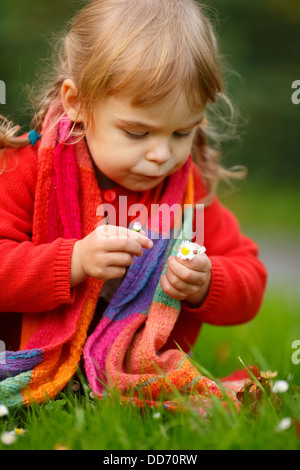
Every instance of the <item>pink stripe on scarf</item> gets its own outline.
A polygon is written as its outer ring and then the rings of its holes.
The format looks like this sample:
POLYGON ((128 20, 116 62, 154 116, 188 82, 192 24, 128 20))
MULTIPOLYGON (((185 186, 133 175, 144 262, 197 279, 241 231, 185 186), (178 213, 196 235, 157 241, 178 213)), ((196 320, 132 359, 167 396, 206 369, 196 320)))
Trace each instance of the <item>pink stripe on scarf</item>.
POLYGON ((81 224, 80 209, 78 199, 78 168, 76 158, 74 143, 65 143, 69 135, 72 124, 70 120, 66 119, 61 121, 59 131, 59 139, 60 141, 54 152, 54 167, 56 175, 57 193, 59 212, 64 230, 64 238, 81 238, 81 224), (61 150, 64 146, 63 160, 61 150))

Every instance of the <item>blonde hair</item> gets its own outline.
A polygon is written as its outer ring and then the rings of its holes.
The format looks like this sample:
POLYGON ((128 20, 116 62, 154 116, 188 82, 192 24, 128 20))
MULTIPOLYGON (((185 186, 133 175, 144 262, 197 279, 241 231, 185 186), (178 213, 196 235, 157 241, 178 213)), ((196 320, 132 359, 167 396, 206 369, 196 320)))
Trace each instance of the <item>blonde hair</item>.
MULTIPOLYGON (((60 43, 58 64, 52 83, 48 84, 37 104, 37 111, 31 124, 39 133, 50 105, 57 104, 57 120, 63 113, 60 98, 61 87, 65 79, 71 78, 76 85, 80 102, 87 113, 91 124, 94 105, 106 96, 120 93, 131 97, 133 104, 142 106, 158 102, 175 90, 184 90, 189 104, 192 110, 198 110, 209 103, 215 103, 219 98, 229 102, 225 95, 221 63, 213 28, 197 2, 192 0, 93 0, 82 9, 71 23, 69 31, 60 43)), ((194 155, 207 185, 208 197, 212 196, 220 179, 231 177, 231 172, 222 168, 219 162, 221 154, 219 150, 213 150, 206 143, 205 133, 210 127, 201 126, 195 141, 194 155)), ((29 144, 29 139, 16 139, 17 128, 5 121, 0 128, 0 148, 9 146, 18 147, 29 144)), ((78 126, 74 126, 75 130, 78 136, 78 126)))

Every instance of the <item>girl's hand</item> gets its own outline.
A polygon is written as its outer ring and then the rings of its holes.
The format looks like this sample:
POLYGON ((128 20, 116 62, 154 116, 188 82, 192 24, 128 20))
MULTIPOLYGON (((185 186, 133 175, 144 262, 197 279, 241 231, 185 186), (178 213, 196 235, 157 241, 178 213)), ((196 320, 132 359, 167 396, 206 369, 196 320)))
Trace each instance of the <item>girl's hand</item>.
POLYGON ((72 287, 85 280, 90 276, 100 280, 105 280, 122 277, 126 272, 126 268, 132 264, 135 256, 141 257, 143 253, 142 247, 149 249, 153 247, 153 242, 142 233, 139 233, 124 227, 118 227, 110 225, 100 225, 91 233, 81 240, 75 242, 71 262, 71 275, 70 286, 72 287))
POLYGON ((203 302, 207 295, 209 290, 211 277, 211 263, 206 254, 198 254, 191 260, 181 260, 174 256, 171 256, 168 261, 166 272, 161 278, 161 286, 164 292, 172 298, 178 300, 185 300, 192 304, 200 306, 203 302))

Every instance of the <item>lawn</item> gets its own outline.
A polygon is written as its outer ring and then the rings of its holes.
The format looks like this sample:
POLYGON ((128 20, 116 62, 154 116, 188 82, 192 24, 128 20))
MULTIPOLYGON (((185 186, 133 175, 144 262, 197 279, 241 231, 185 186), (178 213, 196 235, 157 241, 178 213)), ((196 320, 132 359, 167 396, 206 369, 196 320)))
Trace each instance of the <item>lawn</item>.
MULTIPOLYGON (((281 394, 267 393, 264 387, 262 397, 257 403, 244 406, 239 413, 226 411, 217 401, 213 406, 208 416, 202 417, 192 409, 185 412, 175 413, 162 409, 145 409, 143 413, 129 405, 122 405, 117 399, 100 401, 91 397, 84 379, 81 380, 81 391, 74 391, 71 384, 53 401, 41 405, 34 405, 26 409, 10 410, 10 414, 0 418, 0 433, 22 427, 25 432, 19 435, 13 444, 7 446, 0 441, 0 449, 52 450, 64 448, 74 450, 117 450, 128 451, 145 450, 149 452, 153 450, 179 450, 260 449, 300 449, 300 365, 292 362, 292 354, 298 352, 291 347, 293 342, 300 339, 299 306, 299 296, 286 296, 281 292, 279 296, 277 291, 268 290, 261 311, 253 321, 244 325, 232 327, 213 327, 205 324, 193 352, 193 361, 215 378, 220 377, 246 365, 256 364, 263 371, 276 371, 278 376, 272 380, 284 380, 290 385, 287 391, 281 394)), ((295 354, 294 359, 300 359, 300 354, 295 354)))

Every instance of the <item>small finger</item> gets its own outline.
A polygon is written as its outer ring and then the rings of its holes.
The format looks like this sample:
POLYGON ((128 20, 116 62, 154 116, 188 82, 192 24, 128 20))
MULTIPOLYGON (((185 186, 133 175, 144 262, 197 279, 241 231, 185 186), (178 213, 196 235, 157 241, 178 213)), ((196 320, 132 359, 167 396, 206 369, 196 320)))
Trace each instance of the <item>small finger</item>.
POLYGON ((178 257, 173 257, 176 261, 177 263, 187 267, 196 272, 205 272, 210 271, 211 267, 211 262, 207 255, 205 254, 196 254, 194 258, 190 259, 183 260, 178 257))
POLYGON ((135 230, 127 229, 126 227, 122 227, 110 225, 99 225, 96 229, 96 233, 98 238, 102 240, 105 239, 115 240, 119 240, 128 239, 137 241, 143 248, 151 249, 153 246, 153 241, 144 235, 143 233, 134 231, 135 230))
POLYGON ((169 258, 168 263, 167 270, 170 270, 173 274, 175 276, 185 283, 192 284, 196 284, 200 283, 202 276, 202 272, 193 270, 193 269, 185 264, 181 263, 178 259, 173 256, 169 258))
POLYGON ((186 294, 180 291, 170 284, 168 280, 166 275, 164 274, 165 275, 161 276, 160 283, 163 291, 170 297, 176 300, 183 300, 186 298, 186 294))
POLYGON ((110 279, 122 278, 126 273, 126 267, 122 266, 111 266, 107 268, 105 272, 105 276, 102 275, 102 273, 99 277, 99 279, 109 280, 110 279))
POLYGON ((200 282, 198 283, 192 283, 186 282, 179 277, 174 274, 168 267, 165 274, 170 285, 171 286, 177 291, 184 293, 186 295, 190 295, 194 294, 199 290, 201 286, 200 282))
POLYGON ((128 253, 124 252, 112 252, 107 254, 107 265, 111 267, 116 266, 114 267, 126 266, 126 267, 131 265, 134 261, 134 256, 128 253))
POLYGON ((137 232, 134 230, 128 229, 128 231, 129 237, 137 241, 143 248, 150 249, 153 247, 153 242, 150 238, 146 237, 145 232, 142 230, 138 232, 137 232))
POLYGON ((139 257, 143 255, 143 249, 140 243, 139 243, 135 240, 134 240, 127 238, 124 238, 120 239, 108 239, 104 241, 105 247, 103 247, 103 250, 105 250, 107 254, 110 253, 116 253, 117 255, 123 253, 127 253, 127 254, 139 257))

